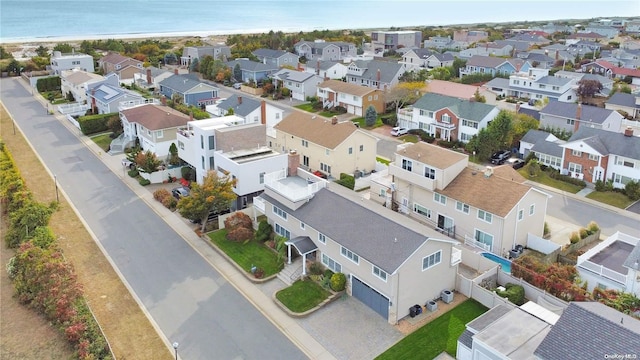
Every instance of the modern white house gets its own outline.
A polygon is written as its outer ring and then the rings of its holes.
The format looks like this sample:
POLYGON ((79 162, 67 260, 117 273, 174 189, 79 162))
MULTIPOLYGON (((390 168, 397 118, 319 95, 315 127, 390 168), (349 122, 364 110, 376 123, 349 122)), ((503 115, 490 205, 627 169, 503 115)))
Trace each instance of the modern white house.
POLYGON ((323 80, 323 78, 312 73, 284 68, 269 76, 274 80, 275 88, 283 87, 289 89, 293 99, 304 101, 309 97, 316 95, 317 87, 323 80))
POLYGON ((319 60, 315 62, 311 61, 304 65, 304 71, 315 74, 319 76, 324 79, 341 79, 345 77, 347 73, 347 66, 340 62, 336 61, 321 61, 319 60))
POLYGON ((284 110, 269 103, 264 100, 259 101, 254 98, 249 96, 232 95, 227 98, 213 105, 208 105, 206 108, 208 112, 217 117, 226 116, 231 114, 244 119, 245 123, 261 123, 266 125, 267 137, 271 138, 275 138, 275 133, 274 126, 280 122, 284 117, 284 110))
POLYGON ((557 77, 548 75, 550 69, 536 68, 529 68, 527 72, 520 72, 510 75, 509 80, 509 89, 506 95, 520 98, 524 98, 539 101, 544 101, 545 99, 563 102, 574 102, 578 100, 575 89, 577 88, 577 80, 571 78, 557 77))
POLYGON ((50 70, 53 75, 60 75, 62 71, 66 70, 79 69, 91 73, 95 72, 94 60, 92 56, 87 54, 79 53, 64 54, 59 51, 54 51, 51 56, 50 61, 50 70))
POLYGON ((80 104, 87 104, 87 97, 86 92, 90 84, 99 82, 105 79, 102 75, 92 73, 77 69, 73 69, 71 70, 65 70, 60 73, 61 83, 61 91, 65 96, 68 92, 72 94, 75 101, 80 104))

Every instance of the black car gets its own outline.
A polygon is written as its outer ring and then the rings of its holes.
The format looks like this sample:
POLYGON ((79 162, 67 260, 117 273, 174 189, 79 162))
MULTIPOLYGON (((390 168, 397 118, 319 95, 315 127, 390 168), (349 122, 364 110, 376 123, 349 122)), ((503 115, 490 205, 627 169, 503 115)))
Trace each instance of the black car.
POLYGON ((511 156, 511 152, 508 150, 502 150, 497 152, 492 155, 490 160, 492 164, 501 165, 511 156))

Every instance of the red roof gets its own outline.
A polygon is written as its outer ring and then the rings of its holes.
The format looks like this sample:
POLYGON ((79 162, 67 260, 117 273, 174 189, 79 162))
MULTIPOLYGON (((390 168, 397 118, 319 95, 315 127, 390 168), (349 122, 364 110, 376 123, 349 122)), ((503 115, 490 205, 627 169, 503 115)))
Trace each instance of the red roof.
POLYGON ((597 64, 610 70, 615 75, 619 75, 635 77, 640 77, 640 70, 636 69, 626 68, 616 66, 612 63, 604 60, 596 60, 596 64, 597 64))

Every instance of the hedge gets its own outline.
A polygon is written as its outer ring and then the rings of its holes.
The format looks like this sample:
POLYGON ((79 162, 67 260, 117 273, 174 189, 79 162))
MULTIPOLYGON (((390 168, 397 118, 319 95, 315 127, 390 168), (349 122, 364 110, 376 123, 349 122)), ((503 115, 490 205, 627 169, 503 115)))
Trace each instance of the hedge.
POLYGON ((102 114, 83 116, 77 119, 79 123, 81 131, 84 135, 88 135, 106 131, 110 130, 107 124, 110 118, 120 116, 116 113, 110 113, 108 114, 102 114))
POLYGON ((40 92, 53 91, 60 90, 61 88, 61 80, 59 76, 51 76, 53 77, 49 77, 38 79, 36 83, 36 87, 39 93, 40 92))

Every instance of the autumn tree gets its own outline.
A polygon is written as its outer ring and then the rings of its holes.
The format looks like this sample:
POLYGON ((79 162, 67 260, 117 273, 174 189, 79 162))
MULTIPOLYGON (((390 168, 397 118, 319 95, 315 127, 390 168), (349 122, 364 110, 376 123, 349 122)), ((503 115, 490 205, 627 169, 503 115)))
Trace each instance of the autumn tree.
POLYGON ((396 112, 400 108, 408 104, 411 104, 418 100, 420 96, 420 90, 426 86, 423 82, 403 82, 398 84, 392 88, 386 93, 385 98, 388 107, 394 108, 396 112))
POLYGON ((603 85, 599 82, 601 81, 595 80, 583 79, 578 82, 578 88, 576 91, 582 102, 586 98, 593 98, 593 96, 603 90, 603 85))
POLYGON ((156 154, 148 150, 145 152, 139 152, 135 158, 135 162, 138 166, 138 168, 141 172, 150 173, 157 171, 158 167, 162 164, 162 161, 157 158, 156 154))
POLYGON ((210 170, 204 178, 201 185, 197 183, 192 183, 191 188, 190 195, 179 200, 177 207, 178 212, 184 217, 191 220, 201 222, 201 231, 205 231, 207 218, 210 213, 220 213, 230 208, 232 201, 236 199, 237 195, 232 191, 236 183, 236 179, 232 179, 228 176, 219 176, 215 170, 210 170))

